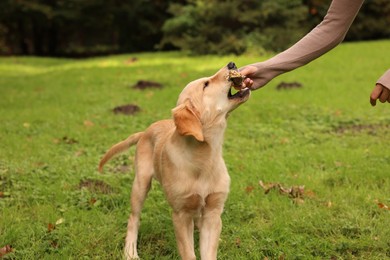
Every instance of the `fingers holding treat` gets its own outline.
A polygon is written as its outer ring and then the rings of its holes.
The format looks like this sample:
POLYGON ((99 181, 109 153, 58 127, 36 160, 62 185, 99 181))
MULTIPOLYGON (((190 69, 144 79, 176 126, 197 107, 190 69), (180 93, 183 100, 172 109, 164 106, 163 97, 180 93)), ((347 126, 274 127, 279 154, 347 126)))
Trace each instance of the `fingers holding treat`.
POLYGON ((234 88, 238 90, 246 88, 251 88, 253 81, 240 73, 239 71, 235 70, 230 70, 229 73, 229 79, 233 84, 234 88))

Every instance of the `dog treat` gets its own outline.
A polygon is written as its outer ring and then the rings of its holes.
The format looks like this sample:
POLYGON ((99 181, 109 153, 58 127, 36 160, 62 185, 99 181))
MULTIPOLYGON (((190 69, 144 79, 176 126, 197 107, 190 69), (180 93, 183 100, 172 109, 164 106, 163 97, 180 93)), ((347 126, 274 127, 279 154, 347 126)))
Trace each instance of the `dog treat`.
POLYGON ((235 70, 230 70, 229 73, 229 80, 233 82, 234 87, 240 87, 242 83, 245 78, 245 76, 244 76, 239 72, 235 70))

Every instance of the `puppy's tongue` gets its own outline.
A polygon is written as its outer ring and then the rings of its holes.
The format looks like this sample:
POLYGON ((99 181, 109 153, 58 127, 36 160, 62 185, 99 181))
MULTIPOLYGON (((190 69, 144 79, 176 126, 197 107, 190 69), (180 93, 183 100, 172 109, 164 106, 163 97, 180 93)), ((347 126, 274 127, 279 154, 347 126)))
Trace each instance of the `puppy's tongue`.
POLYGON ((228 79, 233 83, 233 87, 237 90, 241 90, 242 86, 243 88, 242 84, 245 78, 241 73, 235 70, 230 70, 229 73, 228 79))

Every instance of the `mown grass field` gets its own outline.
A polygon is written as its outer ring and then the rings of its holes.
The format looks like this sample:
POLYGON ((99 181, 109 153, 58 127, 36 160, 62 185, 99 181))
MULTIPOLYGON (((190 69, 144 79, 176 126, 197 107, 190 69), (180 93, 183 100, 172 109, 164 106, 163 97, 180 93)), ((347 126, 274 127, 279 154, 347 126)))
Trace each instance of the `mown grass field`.
MULTIPOLYGON (((390 259, 390 211, 384 207, 390 205, 390 104, 380 104, 373 108, 369 105, 369 95, 375 82, 389 66, 390 41, 344 44, 309 65, 276 78, 265 87, 252 93, 251 99, 230 115, 225 137, 224 156, 232 180, 231 191, 223 216, 223 229, 220 241, 219 259, 390 259), (286 187, 304 185, 304 191, 298 200, 282 194, 276 189, 266 194, 259 184, 260 179, 265 183, 278 183, 286 187), (303 87, 279 90, 275 87, 282 82, 299 82, 303 87)), ((81 60, 18 57, 0 58, 0 248, 12 244, 13 252, 5 255, 3 259, 121 259, 128 216, 130 211, 129 198, 133 176, 132 160, 134 149, 110 162, 102 174, 97 171, 98 161, 108 147, 134 132, 143 130, 152 122, 170 117, 170 113, 182 88, 191 80, 212 74, 233 59, 239 67, 268 57, 242 56, 217 56, 187 57, 179 53, 149 53, 123 55, 81 60), (141 108, 140 112, 130 116, 112 113, 113 107, 133 103, 141 108), (140 80, 150 80, 162 83, 163 89, 136 90, 130 87, 140 80)), ((158 183, 154 182, 143 212, 139 238, 139 253, 142 259, 178 259, 169 208, 158 183)))

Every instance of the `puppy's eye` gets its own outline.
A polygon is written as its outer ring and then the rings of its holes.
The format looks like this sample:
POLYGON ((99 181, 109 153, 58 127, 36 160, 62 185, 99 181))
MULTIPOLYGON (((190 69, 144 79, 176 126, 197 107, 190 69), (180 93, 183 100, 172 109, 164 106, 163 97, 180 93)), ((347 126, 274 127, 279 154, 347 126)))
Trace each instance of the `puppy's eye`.
POLYGON ((204 89, 207 87, 208 87, 209 83, 209 82, 210 81, 206 81, 204 84, 203 90, 204 89))

